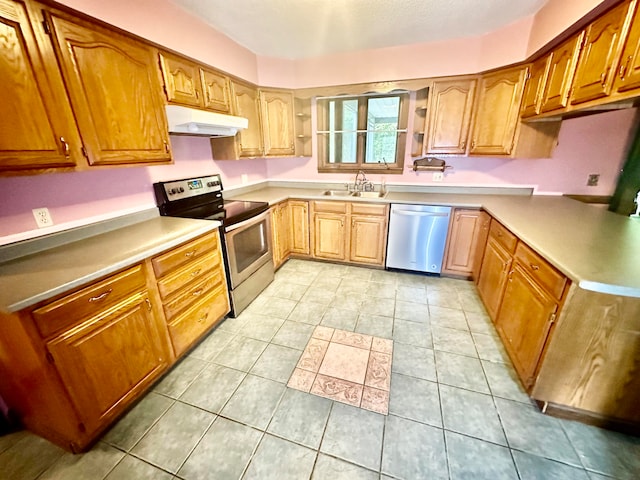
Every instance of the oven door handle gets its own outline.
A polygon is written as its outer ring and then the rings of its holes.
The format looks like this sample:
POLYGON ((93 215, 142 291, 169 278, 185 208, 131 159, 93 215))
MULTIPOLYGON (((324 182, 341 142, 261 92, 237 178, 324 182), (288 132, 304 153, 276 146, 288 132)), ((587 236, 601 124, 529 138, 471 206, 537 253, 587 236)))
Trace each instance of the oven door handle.
POLYGON ((268 209, 267 211, 243 221, 225 228, 225 233, 228 233, 259 222, 267 218, 270 213, 268 209))

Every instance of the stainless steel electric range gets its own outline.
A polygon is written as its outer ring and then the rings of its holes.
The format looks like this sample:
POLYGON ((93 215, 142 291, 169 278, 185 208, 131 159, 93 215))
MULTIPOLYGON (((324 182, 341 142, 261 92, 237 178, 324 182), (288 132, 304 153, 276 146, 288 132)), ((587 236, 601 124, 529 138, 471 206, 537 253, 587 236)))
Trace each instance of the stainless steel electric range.
POLYGON ((225 201, 222 195, 223 187, 219 174, 207 176, 154 183, 154 190, 157 204, 161 215, 168 216, 210 220, 217 220, 222 223, 221 234, 231 305, 231 316, 235 317, 250 304, 261 291, 274 280, 274 273, 271 243, 271 229, 267 202, 225 201))

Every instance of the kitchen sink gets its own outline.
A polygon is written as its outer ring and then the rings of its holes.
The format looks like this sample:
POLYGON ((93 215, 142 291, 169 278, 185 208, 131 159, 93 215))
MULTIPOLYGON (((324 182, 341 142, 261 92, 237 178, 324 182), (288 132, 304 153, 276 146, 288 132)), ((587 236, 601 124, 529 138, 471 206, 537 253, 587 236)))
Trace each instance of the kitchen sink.
POLYGON ((351 195, 355 197, 370 198, 383 198, 386 196, 386 192, 373 192, 365 191, 361 192, 359 191, 357 192, 353 192, 351 195))
POLYGON ((323 196, 350 196, 351 194, 352 193, 346 190, 327 190, 322 193, 323 196))

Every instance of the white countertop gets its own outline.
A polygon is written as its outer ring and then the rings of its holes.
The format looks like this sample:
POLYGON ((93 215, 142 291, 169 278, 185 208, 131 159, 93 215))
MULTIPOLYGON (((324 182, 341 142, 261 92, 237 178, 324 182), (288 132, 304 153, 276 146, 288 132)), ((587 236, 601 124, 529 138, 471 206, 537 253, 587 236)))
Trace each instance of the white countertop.
MULTIPOLYGON (((218 228, 220 223, 215 221, 165 217, 155 218, 43 251, 0 264, 0 311, 15 312, 110 274, 218 228)), ((47 243, 45 237, 41 241, 47 243)))
POLYGON ((562 196, 488 195, 466 194, 389 192, 384 199, 362 199, 351 197, 328 197, 322 195, 323 189, 268 187, 230 197, 234 199, 261 201, 268 201, 271 205, 290 198, 313 200, 359 201, 393 203, 410 203, 475 208, 483 208, 583 289, 615 295, 640 297, 640 220, 626 217, 562 196))

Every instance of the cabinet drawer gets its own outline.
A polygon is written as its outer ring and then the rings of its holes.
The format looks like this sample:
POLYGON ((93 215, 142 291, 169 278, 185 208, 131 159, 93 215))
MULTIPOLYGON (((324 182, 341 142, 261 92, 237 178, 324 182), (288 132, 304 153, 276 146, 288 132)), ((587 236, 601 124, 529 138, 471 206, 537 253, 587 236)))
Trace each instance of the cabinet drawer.
POLYGON ((176 356, 179 356, 205 332, 227 313, 229 310, 228 298, 224 286, 222 285, 201 301, 196 304, 169 324, 169 330, 176 356))
POLYGON ((220 285, 223 280, 222 270, 218 268, 205 275, 204 279, 196 283, 188 285, 186 289, 179 291, 173 299, 164 303, 164 309, 166 317, 169 321, 186 308, 208 294, 213 289, 220 285))
POLYGON ((367 215, 386 216, 387 210, 387 205, 383 204, 359 203, 355 202, 351 204, 351 210, 352 214, 363 215, 367 215))
POLYGON ((490 231, 489 235, 494 238, 499 243, 510 253, 514 253, 516 247, 517 241, 517 237, 512 233, 505 227, 494 219, 491 222, 490 231))
POLYGON ((314 201, 313 204, 313 208, 315 212, 338 213, 347 214, 348 203, 337 201, 314 201))
POLYGON ((62 329, 94 315, 104 310, 106 306, 113 304, 129 295, 136 290, 140 290, 146 287, 144 274, 140 265, 139 265, 94 284, 79 291, 33 311, 32 314, 40 334, 46 337, 62 329))
POLYGON ((524 243, 520 242, 516 248, 515 258, 535 281, 543 287, 557 299, 561 297, 568 279, 524 243))
POLYGON ((160 277, 172 270, 200 256, 206 252, 217 248, 218 244, 218 235, 217 232, 204 236, 169 251, 152 259, 152 263, 154 271, 157 277, 160 277))
POLYGON ((192 281, 203 278, 207 274, 220 263, 220 258, 218 252, 213 251, 206 254, 200 258, 183 266, 176 271, 158 280, 158 288, 163 299, 192 281))

